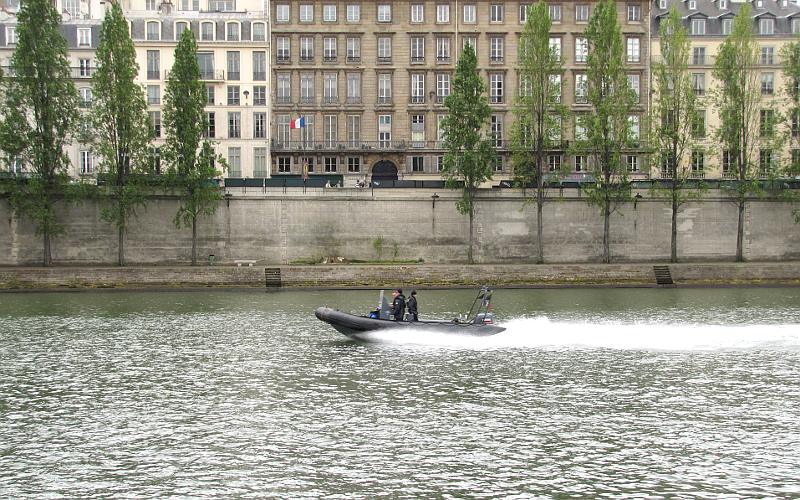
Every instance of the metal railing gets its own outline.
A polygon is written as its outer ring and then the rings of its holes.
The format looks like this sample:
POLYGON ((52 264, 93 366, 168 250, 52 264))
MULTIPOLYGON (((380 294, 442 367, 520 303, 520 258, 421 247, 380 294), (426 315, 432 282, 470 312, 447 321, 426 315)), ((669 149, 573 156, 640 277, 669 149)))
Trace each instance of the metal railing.
POLYGON ((200 75, 200 80, 207 81, 225 81, 225 72, 222 70, 205 69, 207 70, 201 70, 200 75))
MULTIPOLYGON (((404 151, 409 150, 410 143, 404 140, 380 141, 332 141, 328 140, 312 141, 285 141, 277 139, 271 139, 271 151, 308 151, 331 152, 362 152, 374 150, 381 150, 404 151)), ((430 149, 440 149, 438 141, 414 141, 417 142, 424 142, 426 147, 430 149)))

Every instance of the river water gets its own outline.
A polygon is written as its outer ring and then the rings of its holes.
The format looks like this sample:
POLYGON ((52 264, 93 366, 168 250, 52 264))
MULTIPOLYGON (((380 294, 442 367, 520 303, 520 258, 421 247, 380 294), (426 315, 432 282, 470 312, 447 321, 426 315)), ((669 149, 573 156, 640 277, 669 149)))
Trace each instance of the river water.
MULTIPOLYGON (((318 304, 365 312, 378 302, 373 291, 193 292, 137 292, 0 294, 0 498, 172 497, 333 498, 533 498, 798 498, 800 487, 800 288, 736 288, 732 289, 676 289, 496 290, 495 315, 509 330, 490 338, 461 338, 430 332, 376 336, 371 343, 352 342, 312 317, 318 304)), ((449 318, 469 308, 473 291, 420 291, 422 317, 449 318)))

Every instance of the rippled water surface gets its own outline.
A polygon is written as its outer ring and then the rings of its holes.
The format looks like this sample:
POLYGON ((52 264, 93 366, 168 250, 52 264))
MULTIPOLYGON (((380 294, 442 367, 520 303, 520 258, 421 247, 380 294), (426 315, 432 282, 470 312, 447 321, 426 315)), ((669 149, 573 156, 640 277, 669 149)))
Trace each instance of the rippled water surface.
MULTIPOLYGON (((372 343, 352 342, 312 317, 318 304, 364 312, 376 304, 376 292, 215 292, 0 294, 0 497, 269 497, 292 498, 462 497, 660 498, 800 497, 800 288, 742 289, 496 290, 496 315, 509 330, 491 338, 462 338, 427 332, 375 336, 372 343)), ((421 315, 446 319, 469 307, 473 294, 465 291, 420 291, 421 315)))

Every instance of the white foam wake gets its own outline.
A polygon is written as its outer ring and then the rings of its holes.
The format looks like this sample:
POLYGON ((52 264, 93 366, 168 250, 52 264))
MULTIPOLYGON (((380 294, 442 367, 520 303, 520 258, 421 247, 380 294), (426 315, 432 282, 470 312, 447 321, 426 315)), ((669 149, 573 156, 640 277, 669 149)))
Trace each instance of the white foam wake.
POLYGON ((500 324, 508 329, 491 337, 472 337, 420 330, 409 332, 386 331, 370 333, 364 340, 389 344, 422 345, 461 349, 495 349, 518 348, 564 349, 591 349, 596 348, 630 350, 693 350, 759 349, 800 350, 800 325, 777 325, 773 324, 747 325, 663 324, 603 324, 555 322, 544 317, 516 319, 500 324))

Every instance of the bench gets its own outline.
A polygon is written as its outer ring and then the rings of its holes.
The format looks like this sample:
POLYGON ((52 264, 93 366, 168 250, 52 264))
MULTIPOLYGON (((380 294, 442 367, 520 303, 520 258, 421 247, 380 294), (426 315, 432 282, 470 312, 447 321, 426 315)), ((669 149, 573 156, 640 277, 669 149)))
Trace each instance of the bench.
POLYGON ((250 267, 252 267, 256 262, 256 260, 234 260, 234 263, 238 266, 236 267, 240 267, 244 264, 246 264, 250 267))

